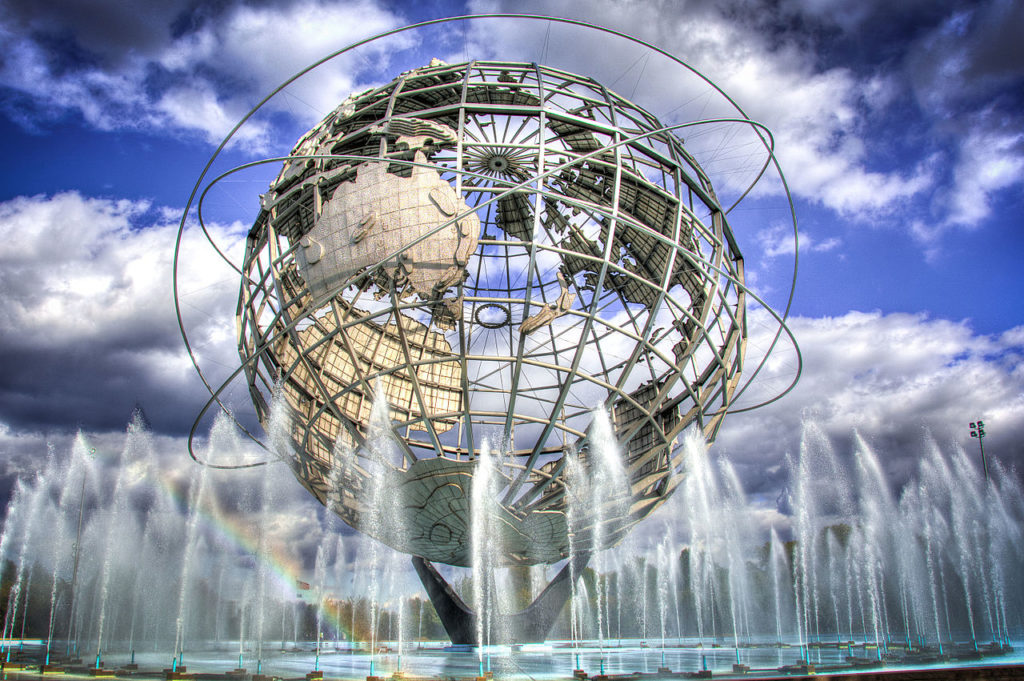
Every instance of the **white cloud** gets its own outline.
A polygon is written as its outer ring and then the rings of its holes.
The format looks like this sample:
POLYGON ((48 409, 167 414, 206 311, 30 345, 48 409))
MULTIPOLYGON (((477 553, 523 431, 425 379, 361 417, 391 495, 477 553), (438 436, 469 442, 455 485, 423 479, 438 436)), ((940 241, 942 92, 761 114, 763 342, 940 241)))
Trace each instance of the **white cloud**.
MULTIPOLYGON (((715 47, 715 61, 695 57, 692 62, 710 76, 756 120, 766 124, 775 136, 776 151, 791 190, 799 198, 826 206, 847 218, 866 219, 898 211, 901 201, 920 195, 933 185, 933 176, 927 162, 903 171, 881 171, 872 168, 868 157, 873 141, 868 132, 868 117, 890 103, 892 85, 883 78, 858 76, 844 67, 817 71, 815 54, 792 47, 773 50, 755 31, 737 24, 726 24, 722 44, 715 47)), ((769 180, 757 193, 779 192, 779 185, 769 180)))
MULTIPOLYGON (((728 415, 715 443, 710 448, 708 461, 689 461, 690 478, 711 463, 719 469, 717 485, 723 488, 711 504, 727 504, 724 486, 730 469, 735 469, 747 494, 748 505, 719 517, 718 534, 724 537, 733 523, 753 537, 766 537, 769 527, 788 532, 792 510, 785 495, 793 490, 788 459, 795 461, 804 452, 826 447, 838 459, 839 470, 830 474, 846 474, 850 490, 832 477, 821 481, 821 488, 853 496, 866 490, 855 474, 854 451, 867 447, 877 455, 886 480, 897 490, 910 479, 920 479, 920 463, 934 445, 947 456, 963 450, 980 476, 981 463, 976 440, 970 439, 968 423, 982 418, 986 425, 985 447, 991 469, 997 463, 1019 481, 1024 458, 1024 325, 993 336, 975 334, 968 323, 929 318, 925 315, 852 312, 837 317, 794 318, 789 323, 800 343, 804 361, 803 376, 794 391, 773 404, 751 412, 728 415)), ((686 488, 681 488, 667 505, 637 528, 630 540, 638 547, 653 547, 668 533, 688 542, 693 509, 686 507, 686 488)), ((776 358, 768 363, 755 388, 735 406, 748 406, 787 386, 796 368, 795 355, 783 344, 776 358)), ((761 310, 750 314, 751 339, 745 369, 748 377, 768 343, 773 326, 761 310)))
MULTIPOLYGON (((775 135, 777 153, 794 195, 830 208, 848 218, 863 219, 898 211, 903 200, 918 196, 933 186, 934 176, 927 162, 905 170, 879 170, 870 165, 873 138, 867 132, 868 118, 893 101, 893 82, 877 74, 861 76, 846 68, 819 69, 813 46, 796 44, 774 45, 766 32, 701 5, 684 7, 662 2, 590 3, 584 8, 569 2, 538 1, 525 4, 481 0, 470 4, 477 11, 532 11, 585 19, 636 35, 677 55, 718 83, 752 118, 767 125, 775 135)), ((550 64, 595 77, 628 97, 635 93, 636 100, 667 120, 696 120, 715 117, 737 117, 737 112, 702 81, 658 56, 637 64, 643 49, 619 39, 582 29, 554 27, 546 52, 550 64)), ((736 123, 681 130, 688 147, 710 172, 719 192, 734 196, 745 189, 764 160, 767 153, 750 130, 736 123)), ((523 21, 496 30, 483 23, 476 34, 477 47, 495 56, 538 59, 538 44, 546 29, 544 23, 523 21)), ((769 178, 754 194, 779 194, 782 185, 769 178)))
MULTIPOLYGON (((792 256, 795 250, 794 246, 795 242, 792 227, 780 224, 776 224, 758 232, 755 237, 765 256, 771 258, 782 256, 792 256)), ((841 245, 841 240, 836 237, 829 237, 823 240, 802 230, 799 234, 799 247, 801 254, 832 251, 841 245)))
MULTIPOLYGON (((291 75, 320 58, 359 39, 403 24, 398 15, 372 0, 358 0, 342 3, 319 0, 309 3, 291 2, 262 6, 233 5, 220 12, 209 12, 194 30, 173 35, 169 24, 177 12, 188 13, 185 6, 150 16, 155 26, 137 36, 140 44, 127 46, 109 38, 110 28, 96 25, 104 22, 131 23, 127 17, 109 17, 124 11, 108 8, 93 17, 83 16, 75 22, 37 10, 0 15, 0 40, 7 46, 0 70, 0 84, 29 95, 43 107, 78 110, 89 123, 101 129, 131 128, 193 132, 216 144, 252 105, 291 75), (68 44, 66 56, 37 38, 40 33, 72 36, 82 44, 68 44), (76 47, 88 50, 87 60, 73 53, 76 47)), ((379 42, 327 66, 314 78, 298 82, 270 103, 270 111, 289 111, 305 126, 322 118, 358 85, 360 71, 387 66, 388 50, 409 43, 407 38, 379 42)), ((267 147, 266 122, 253 121, 254 130, 243 129, 237 141, 257 150, 267 147)))
POLYGON ((1002 191, 1021 186, 1024 175, 1024 134, 1020 127, 1024 122, 1024 117, 1004 116, 990 108, 971 117, 985 122, 967 125, 967 132, 956 140, 951 173, 951 185, 948 190, 937 195, 933 208, 936 218, 929 220, 914 219, 910 224, 911 234, 926 245, 925 253, 930 259, 939 253, 942 236, 954 228, 977 229, 993 215, 993 204, 1002 191))
MULTIPOLYGON (((219 142, 228 134, 246 112, 235 103, 222 101, 209 83, 198 80, 192 83, 167 89, 152 105, 154 110, 171 125, 179 129, 199 131, 210 143, 219 142)), ((269 133, 266 121, 255 120, 240 128, 232 140, 255 150, 267 149, 269 133)))
MULTIPOLYGON (((980 417, 988 424, 992 451, 998 451, 1003 463, 1020 465, 1024 460, 1019 434, 1024 432, 1024 382, 1020 367, 1024 352, 1024 328, 1016 328, 997 336, 975 335, 967 322, 955 322, 919 315, 851 312, 839 317, 791 319, 790 326, 799 341, 804 361, 804 373, 796 389, 781 400, 758 411, 728 416, 716 446, 743 471, 746 484, 755 489, 772 482, 762 473, 797 451, 803 421, 814 421, 839 444, 848 443, 855 429, 877 444, 890 471, 906 471, 920 453, 922 430, 927 429, 942 442, 965 442, 967 423, 980 417)), ((795 356, 783 347, 778 362, 768 365, 758 380, 765 382, 765 390, 754 389, 741 402, 746 405, 787 384, 795 368, 795 356)), ((766 347, 770 324, 764 323, 764 312, 752 312, 750 367, 759 349, 766 347)))
MULTIPOLYGON (((0 299, 0 344, 9 363, 0 402, 11 426, 32 428, 52 424, 65 428, 75 426, 68 413, 87 427, 116 427, 124 423, 136 399, 151 409, 157 402, 167 407, 160 424, 189 422, 200 404, 201 389, 180 343, 171 292, 171 267, 177 225, 164 218, 169 209, 154 210, 147 202, 88 198, 69 191, 52 197, 19 197, 0 205, 0 286, 5 293, 0 299)), ((184 321, 202 357, 222 367, 236 362, 231 329, 238 277, 219 260, 197 229, 187 230, 179 273, 184 321)), ((210 231, 232 257, 239 258, 245 231, 237 225, 209 225, 210 231)))
MULTIPOLYGON (((180 74, 193 74, 207 69, 235 78, 244 85, 245 101, 250 105, 297 72, 329 54, 356 41, 401 25, 402 21, 397 15, 372 0, 357 0, 345 3, 319 2, 261 6, 238 5, 193 33, 170 45, 160 59, 162 65, 180 74)), ((290 111, 301 122, 312 124, 334 109, 343 99, 357 88, 359 72, 368 68, 387 70, 390 51, 410 44, 409 38, 401 37, 377 42, 368 47, 334 60, 317 71, 314 77, 302 79, 291 86, 271 103, 272 109, 290 111)), ((207 108, 214 92, 226 89, 213 81, 199 80, 205 90, 197 100, 207 108)), ((203 121, 202 111, 193 111, 199 123, 203 121)), ((232 121, 236 121, 241 114, 232 112, 232 121)), ((185 125, 188 117, 181 117, 178 122, 185 125)))
MULTIPOLYGON (((1015 30, 1024 14, 1014 3, 996 0, 956 12, 935 10, 926 3, 861 3, 856 10, 839 10, 834 2, 791 0, 772 8, 743 3, 743 11, 732 15, 716 3, 690 2, 683 6, 659 0, 579 4, 563 0, 534 0, 525 4, 494 0, 475 0, 470 10, 532 12, 579 18, 635 34, 686 59, 721 85, 754 117, 775 131, 779 157, 796 196, 860 221, 900 215, 934 197, 935 220, 893 220, 922 240, 933 239, 950 226, 975 226, 987 217, 994 196, 1021 184, 1020 107, 1004 95, 1022 76, 1015 30), (791 28, 801 22, 840 31, 839 39, 865 41, 859 34, 878 24, 909 25, 918 15, 936 27, 906 46, 904 63, 881 62, 865 54, 834 67, 826 63, 814 33, 791 28), (907 102, 902 95, 910 83, 922 112, 911 112, 909 126, 932 126, 915 157, 892 164, 887 141, 903 132, 877 128, 907 102), (954 147, 952 177, 943 176, 939 153, 954 147)), ((31 126, 56 111, 78 110, 90 124, 102 129, 134 128, 190 132, 214 144, 262 96, 299 69, 352 41, 401 25, 406 20, 392 8, 374 0, 285 2, 197 9, 170 1, 147 11, 146 22, 110 3, 97 3, 95 12, 65 14, 22 2, 0 17, 0 39, 6 47, 0 83, 30 97, 39 110, 30 115, 8 104, 9 114, 31 126), (43 38, 61 35, 64 43, 43 38)), ((448 25, 430 36, 430 53, 450 52, 449 59, 492 56, 545 61, 593 76, 672 121, 735 114, 707 85, 667 61, 613 36, 536 21, 476 22, 448 25)), ((291 85, 268 104, 267 113, 288 112, 299 124, 278 141, 267 117, 251 121, 239 134, 237 142, 257 150, 290 143, 297 131, 320 119, 348 94, 405 67, 412 55, 399 52, 429 35, 417 31, 365 46, 291 85)), ((764 149, 751 131, 735 124, 685 130, 688 144, 708 166, 725 198, 743 190, 764 159, 764 149)), ((779 183, 768 179, 757 192, 778 195, 779 183)))
MULTIPOLYGON (((949 210, 946 221, 949 225, 976 226, 991 214, 991 204, 996 192, 1021 183, 1024 176, 1024 134, 1018 126, 1020 120, 1004 121, 1002 125, 981 125, 973 127, 960 141, 957 162, 954 172, 954 185, 949 195, 949 210)), ((993 111, 982 113, 983 118, 997 116, 993 111)))
MULTIPOLYGON (((19 197, 0 205, 0 228, 11 237, 0 243, 0 258, 5 294, 0 309, 6 329, 19 329, 19 340, 25 344, 58 346, 100 338, 111 333, 128 333, 141 327, 151 328, 157 319, 162 331, 176 326, 166 313, 172 312, 170 296, 171 262, 177 225, 169 222, 149 223, 151 208, 149 202, 87 198, 73 191, 49 197, 19 197)), ((227 269, 215 267, 210 258, 184 259, 182 277, 188 288, 202 288, 214 282, 215 272, 226 273, 227 269)), ((230 239, 236 256, 243 231, 238 226, 214 228, 218 236, 230 239)), ((197 304, 224 304, 209 296, 197 304)))

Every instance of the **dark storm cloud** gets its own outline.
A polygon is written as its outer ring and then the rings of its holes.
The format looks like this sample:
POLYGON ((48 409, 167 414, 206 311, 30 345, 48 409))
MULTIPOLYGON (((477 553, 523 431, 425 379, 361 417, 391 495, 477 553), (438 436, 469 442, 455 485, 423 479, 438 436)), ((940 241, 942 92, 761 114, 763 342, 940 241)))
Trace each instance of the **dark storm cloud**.
POLYGON ((159 432, 186 432, 202 401, 202 393, 183 376, 176 385, 151 374, 151 362, 159 361, 157 353, 133 356, 143 344, 129 347, 92 342, 80 348, 12 348, 0 341, 0 350, 10 363, 0 383, 0 412, 7 423, 22 428, 65 431, 78 428, 107 431, 124 428, 137 404, 141 404, 152 412, 152 426, 159 432))
POLYGON ((34 2, 30 0, 9 0, 0 16, 11 28, 16 27, 20 33, 29 35, 42 44, 48 45, 56 60, 72 54, 86 62, 116 67, 127 55, 134 53, 150 53, 163 47, 171 37, 171 26, 186 20, 191 6, 198 3, 178 0, 148 0, 143 7, 116 0, 55 0, 51 2, 34 2))
POLYGON ((969 1, 904 0, 900 3, 886 0, 865 0, 861 2, 848 2, 844 0, 782 0, 778 2, 738 2, 739 7, 750 6, 757 8, 753 14, 758 21, 777 24, 782 32, 807 31, 817 34, 829 43, 827 50, 837 49, 842 52, 857 47, 862 53, 861 58, 886 59, 892 55, 892 51, 933 27, 958 6, 969 6, 969 1), (836 46, 837 40, 846 44, 836 46))
POLYGON ((931 31, 910 46, 906 60, 910 82, 922 106, 936 116, 943 117, 992 104, 992 99, 1003 100, 1006 106, 1017 106, 1024 98, 1021 87, 1024 82, 1024 48, 1019 37, 1024 31, 1024 7, 1013 1, 1001 0, 977 5, 948 15, 931 31))
POLYGON ((965 78, 976 83, 982 80, 986 85, 997 86, 1005 82, 1019 80, 1024 72, 1024 43, 1020 40, 1024 27, 1024 6, 1016 2, 1005 2, 994 4, 972 16, 969 21, 972 25, 969 31, 971 38, 967 51, 972 57, 964 69, 965 78))
MULTIPOLYGON (((857 46, 859 40, 876 38, 878 42, 864 43, 858 62, 883 66, 911 92, 922 126, 917 136, 932 148, 936 167, 942 169, 938 183, 941 188, 930 201, 928 219, 912 220, 911 230, 920 240, 933 242, 952 227, 977 227, 991 214, 991 204, 998 191, 1020 186, 1024 175, 1024 114, 1024 45, 1019 38, 1024 32, 1024 6, 1012 0, 992 0, 987 2, 915 4, 911 13, 903 3, 878 3, 866 16, 863 27, 840 38, 846 46, 857 46), (894 24, 901 29, 893 31, 890 22, 894 14, 901 19, 894 24), (874 27, 890 27, 877 33, 874 27)), ((900 131, 907 117, 916 116, 903 101, 900 118, 891 122, 900 131)))
POLYGON ((1019 39, 1024 23, 1024 8, 1013 0, 905 0, 901 2, 870 0, 851 2, 844 0, 737 0, 718 5, 736 21, 745 22, 776 35, 780 43, 795 41, 813 47, 823 68, 840 63, 856 69, 885 65, 894 70, 900 69, 905 61, 911 72, 922 69, 960 73, 966 79, 962 84, 969 92, 991 86, 1001 87, 1020 77, 1024 50, 1019 39))

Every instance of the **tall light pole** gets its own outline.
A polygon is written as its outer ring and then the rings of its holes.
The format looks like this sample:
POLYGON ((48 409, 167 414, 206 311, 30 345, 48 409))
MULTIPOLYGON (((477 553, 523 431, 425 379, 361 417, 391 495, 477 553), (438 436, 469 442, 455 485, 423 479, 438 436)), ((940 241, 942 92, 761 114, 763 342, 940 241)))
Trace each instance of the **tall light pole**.
POLYGON ((985 435, 984 422, 980 420, 976 422, 972 422, 968 425, 971 429, 970 434, 972 438, 977 438, 978 440, 986 481, 989 479, 989 475, 986 457, 984 452, 983 439, 985 435))

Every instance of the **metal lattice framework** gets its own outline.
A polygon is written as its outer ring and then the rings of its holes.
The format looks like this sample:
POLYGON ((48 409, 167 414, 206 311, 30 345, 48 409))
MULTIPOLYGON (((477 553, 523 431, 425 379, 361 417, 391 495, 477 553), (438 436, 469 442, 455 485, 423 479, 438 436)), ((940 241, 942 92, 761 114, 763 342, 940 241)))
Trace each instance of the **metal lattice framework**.
POLYGON ((511 564, 551 563, 568 555, 566 523, 566 455, 572 450, 588 465, 588 436, 597 406, 608 411, 624 460, 632 498, 603 529, 610 545, 668 498, 682 468, 679 434, 693 423, 712 441, 734 395, 743 365, 746 338, 743 260, 709 179, 673 132, 648 112, 589 78, 532 63, 470 62, 411 70, 384 86, 351 97, 300 140, 267 194, 248 240, 238 312, 240 354, 259 419, 269 427, 274 394, 285 407, 295 475, 320 501, 331 506, 347 523, 409 553, 460 566, 469 562, 468 489, 483 442, 500 451, 506 559, 511 564), (371 522, 374 489, 402 490, 398 522, 371 522), (388 401, 394 446, 382 449, 371 435, 375 394, 388 401))

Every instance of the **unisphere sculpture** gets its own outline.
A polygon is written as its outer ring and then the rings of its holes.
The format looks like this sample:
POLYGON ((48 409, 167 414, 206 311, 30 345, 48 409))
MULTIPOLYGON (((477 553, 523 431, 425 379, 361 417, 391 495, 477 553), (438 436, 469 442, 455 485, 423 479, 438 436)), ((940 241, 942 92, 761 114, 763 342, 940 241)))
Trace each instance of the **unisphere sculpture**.
MULTIPOLYGON (((520 640, 543 639, 569 593, 571 581, 595 551, 615 544, 670 496, 682 476, 681 432, 693 426, 712 441, 737 392, 746 346, 746 294, 743 260, 712 184, 674 130, 635 104, 588 77, 532 63, 474 61, 453 66, 436 60, 376 88, 351 96, 300 139, 267 193, 248 237, 237 313, 241 367, 260 421, 300 482, 349 525, 409 554, 454 643, 479 642, 478 620, 431 565, 431 560, 464 567, 472 562, 470 503, 487 498, 488 532, 497 538, 490 565, 526 566, 570 559, 552 583, 521 614, 505 616, 502 636, 520 640), (609 489, 589 512, 570 514, 569 503, 581 479, 609 489), (615 481, 601 474, 615 468, 615 481)), ((215 390, 199 370, 212 396, 195 424, 232 379, 215 390)), ((769 139, 757 131, 773 162, 769 139)))
POLYGON ((267 194, 249 236, 239 313, 241 354, 260 419, 267 424, 275 385, 288 409, 295 475, 349 524, 404 552, 453 565, 469 564, 469 483, 482 443, 501 451, 504 564, 552 563, 568 556, 565 456, 572 449, 589 465, 587 436, 596 408, 603 405, 611 419, 628 477, 631 501, 605 522, 608 546, 668 498, 681 465, 676 436, 694 421, 713 439, 741 373, 745 336, 743 262, 711 184, 679 139, 649 113, 586 77, 531 64, 478 62, 450 65, 435 62, 367 92, 351 96, 299 141, 267 194), (404 501, 387 523, 371 522, 372 491, 382 475, 404 501), (377 394, 388 403, 394 446, 385 454, 371 440, 372 405, 377 394))

